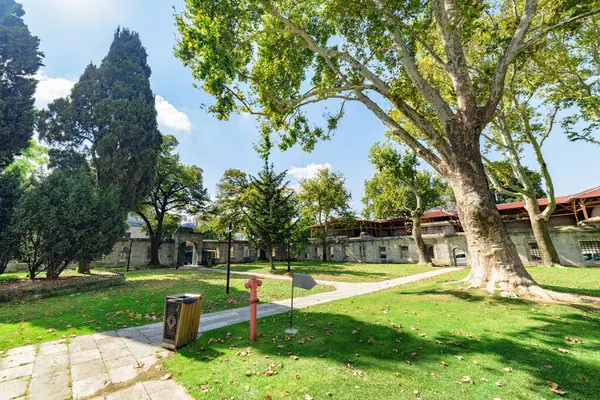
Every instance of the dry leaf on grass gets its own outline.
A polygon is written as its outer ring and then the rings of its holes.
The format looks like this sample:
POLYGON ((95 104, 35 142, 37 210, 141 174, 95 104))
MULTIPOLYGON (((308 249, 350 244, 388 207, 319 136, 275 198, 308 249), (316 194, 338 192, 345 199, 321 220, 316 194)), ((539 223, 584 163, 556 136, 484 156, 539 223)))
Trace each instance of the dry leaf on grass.
POLYGON ((164 375, 159 379, 162 381, 168 380, 172 378, 172 374, 169 373, 164 375))
POLYGON ((559 389, 559 385, 556 383, 551 381, 547 381, 547 383, 550 387, 550 390, 556 394, 560 395, 564 395, 565 393, 565 392, 559 389))

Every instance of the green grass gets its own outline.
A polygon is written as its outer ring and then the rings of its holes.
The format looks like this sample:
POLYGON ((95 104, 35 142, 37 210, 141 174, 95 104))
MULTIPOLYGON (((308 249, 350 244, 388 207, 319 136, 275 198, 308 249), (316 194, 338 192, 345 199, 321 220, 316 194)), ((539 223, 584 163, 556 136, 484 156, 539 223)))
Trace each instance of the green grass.
MULTIPOLYGON (((292 262, 291 265, 292 272, 295 272, 312 275, 315 279, 346 282, 372 282, 392 279, 429 271, 436 268, 415 264, 374 264, 335 262, 292 262)), ((253 263, 251 264, 234 264, 231 268, 235 271, 267 273, 271 273, 268 263, 253 263)), ((280 262, 276 264, 277 271, 272 272, 280 275, 287 274, 287 263, 280 262)), ((225 268, 225 265, 219 265, 215 268, 225 268)))
POLYGON ((570 268, 527 267, 530 273, 545 289, 561 292, 567 292, 600 297, 600 269, 596 268, 570 268))
MULTIPOLYGON (((550 399, 561 397, 551 391, 547 381, 556 382, 568 399, 596 399, 600 390, 600 350, 600 315, 597 309, 579 306, 546 304, 513 299, 503 299, 477 291, 459 291, 451 282, 466 276, 469 271, 461 271, 409 285, 313 307, 297 312, 293 320, 300 333, 293 339, 283 333, 289 320, 288 314, 260 319, 258 340, 252 345, 248 340, 248 324, 244 323, 209 332, 165 362, 167 370, 197 399, 264 399, 305 399, 307 395, 314 399, 413 399, 550 399), (265 376, 271 362, 278 374, 265 376), (251 348, 250 355, 241 356, 246 348, 251 348), (472 383, 462 381, 468 376, 472 383)), ((547 281, 554 272, 534 271, 541 281, 547 281)), ((576 274, 571 275, 576 286, 584 275, 576 274)), ((596 280, 600 270, 594 270, 596 280)))
MULTIPOLYGON (((190 270, 146 271, 129 273, 125 284, 107 289, 36 300, 0 304, 0 350, 35 343, 59 339, 63 336, 81 335, 162 321, 165 296, 180 293, 199 293, 203 295, 203 312, 206 313, 248 305, 249 291, 243 287, 248 278, 239 276, 232 276, 230 296, 225 295, 225 274, 190 270)), ((265 279, 259 290, 259 297, 262 302, 276 301, 290 297, 291 288, 288 282, 265 279)), ((309 292, 301 289, 296 292, 298 296, 302 296, 332 290, 329 286, 318 285, 309 292)))

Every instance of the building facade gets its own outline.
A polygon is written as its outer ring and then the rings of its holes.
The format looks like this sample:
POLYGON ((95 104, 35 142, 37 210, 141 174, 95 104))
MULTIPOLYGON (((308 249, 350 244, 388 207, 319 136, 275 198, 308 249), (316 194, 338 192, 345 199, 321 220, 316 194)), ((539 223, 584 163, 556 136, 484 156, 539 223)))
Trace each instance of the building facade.
MULTIPOLYGON (((328 226, 326 251, 328 260, 373 263, 412 263, 418 261, 417 250, 410 233, 410 221, 403 218, 384 220, 367 220, 361 219, 332 221, 328 226)), ((600 186, 569 196, 556 197, 557 206, 548 223, 552 239, 563 265, 570 266, 600 267, 600 186)), ((422 227, 423 237, 433 261, 436 265, 468 265, 470 262, 466 239, 457 211, 432 210, 424 214, 422 227)), ((528 217, 522 202, 497 205, 505 225, 524 265, 534 265, 540 262, 539 250, 531 229, 528 217)), ((304 260, 323 260, 323 248, 321 240, 313 239, 312 244, 306 249, 304 260)), ((542 210, 547 206, 547 199, 539 199, 542 210)), ((320 226, 313 226, 313 230, 318 230, 320 226)))

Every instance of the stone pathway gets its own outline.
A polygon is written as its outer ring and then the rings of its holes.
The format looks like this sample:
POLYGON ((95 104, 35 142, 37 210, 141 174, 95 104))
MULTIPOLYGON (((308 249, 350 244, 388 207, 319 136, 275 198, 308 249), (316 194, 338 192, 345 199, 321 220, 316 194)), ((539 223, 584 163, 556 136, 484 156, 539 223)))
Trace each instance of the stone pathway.
MULTIPOLYGON (((90 398, 100 392, 109 394, 93 397, 94 400, 103 399, 109 400, 128 399, 153 400, 192 399, 183 388, 171 380, 143 380, 144 375, 158 375, 152 369, 160 365, 160 359, 171 353, 161 347, 162 323, 147 325, 100 333, 16 348, 9 350, 0 357, 0 400, 20 399, 43 400, 83 399, 90 398)), ((441 268, 441 269, 380 282, 366 283, 353 283, 322 281, 317 282, 337 287, 335 291, 315 294, 295 299, 294 308, 302 308, 377 291, 456 271, 461 268, 441 268)), ((249 320, 249 307, 235 309, 201 315, 200 331, 204 332, 249 320)), ((290 299, 258 305, 258 318, 288 312, 290 308, 290 299)), ((289 280, 291 277, 256 273, 258 277, 289 280)), ((242 272, 231 272, 235 274, 250 275, 242 272)))

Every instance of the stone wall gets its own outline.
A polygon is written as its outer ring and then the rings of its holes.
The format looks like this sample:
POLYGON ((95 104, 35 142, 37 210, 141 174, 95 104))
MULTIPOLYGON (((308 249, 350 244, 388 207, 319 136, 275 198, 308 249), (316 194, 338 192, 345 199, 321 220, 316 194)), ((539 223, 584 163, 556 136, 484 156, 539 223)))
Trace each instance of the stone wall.
MULTIPOLYGON (((378 238, 372 237, 351 238, 343 237, 329 238, 327 256, 328 261, 336 261, 374 263, 416 263, 418 259, 416 246, 411 236, 398 236, 378 238)), ((600 227, 572 226, 556 226, 551 229, 551 236, 564 266, 579 266, 600 267, 600 253, 590 253, 589 246, 593 243, 600 243, 600 227), (584 249, 586 244, 588 249, 584 249)), ((455 265, 465 261, 470 264, 465 233, 455 233, 453 234, 424 234, 423 238, 426 244, 430 247, 433 261, 438 265, 455 265)), ((534 265, 539 263, 535 256, 535 241, 531 230, 523 229, 511 229, 509 233, 522 261, 526 265, 534 265)), ((322 260, 322 246, 320 242, 316 241, 308 246, 304 255, 304 260, 317 261, 322 260)))

